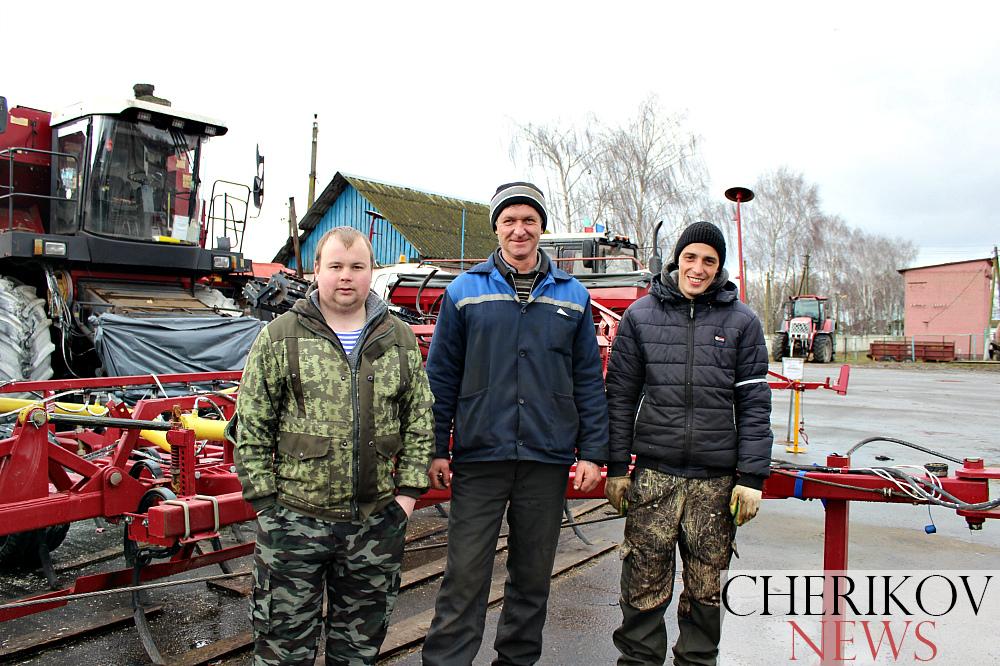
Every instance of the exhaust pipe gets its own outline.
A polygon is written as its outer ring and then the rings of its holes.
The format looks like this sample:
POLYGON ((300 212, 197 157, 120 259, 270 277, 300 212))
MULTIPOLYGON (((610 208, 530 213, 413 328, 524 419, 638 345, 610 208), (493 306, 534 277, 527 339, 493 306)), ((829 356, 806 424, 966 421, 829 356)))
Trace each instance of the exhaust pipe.
POLYGON ((657 222, 654 228, 653 243, 653 248, 652 253, 648 262, 648 269, 654 274, 660 273, 662 269, 662 260, 658 240, 660 230, 663 224, 663 220, 657 222))

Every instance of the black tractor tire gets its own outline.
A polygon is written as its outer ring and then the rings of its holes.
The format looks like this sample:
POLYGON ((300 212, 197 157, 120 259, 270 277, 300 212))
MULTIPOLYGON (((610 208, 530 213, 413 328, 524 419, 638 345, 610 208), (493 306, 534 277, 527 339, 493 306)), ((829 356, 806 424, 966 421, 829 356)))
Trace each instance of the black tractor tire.
POLYGON ((823 334, 819 334, 814 337, 812 353, 814 362, 819 363, 828 363, 832 361, 833 357, 833 342, 831 336, 823 334))
POLYGON ((996 361, 1000 361, 1000 345, 991 344, 990 349, 990 359, 996 361))
POLYGON ((50 552, 55 551, 64 541, 69 529, 70 525, 67 523, 42 529, 0 536, 0 568, 6 569, 21 568, 33 568, 40 563, 38 551, 40 540, 45 538, 50 552))
POLYGON ((778 333, 773 336, 771 352, 773 361, 777 362, 781 362, 784 357, 788 356, 788 339, 786 333, 778 333))

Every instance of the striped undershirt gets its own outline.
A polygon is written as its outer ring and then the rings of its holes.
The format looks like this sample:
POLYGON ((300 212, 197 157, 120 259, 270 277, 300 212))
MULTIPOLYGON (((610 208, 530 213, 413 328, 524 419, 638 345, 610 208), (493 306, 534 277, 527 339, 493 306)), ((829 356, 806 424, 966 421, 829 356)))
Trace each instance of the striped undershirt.
POLYGON ((363 329, 360 328, 355 330, 345 332, 335 331, 335 332, 341 343, 346 354, 350 356, 356 344, 363 329))
POLYGON ((518 299, 521 303, 526 303, 529 298, 537 276, 539 272, 535 271, 528 273, 518 273, 511 270, 510 276, 512 279, 518 299))
POLYGON ((515 270, 507 261, 503 256, 502 252, 498 250, 497 254, 503 267, 500 271, 513 287, 516 293, 519 302, 523 304, 528 302, 533 288, 539 277, 544 275, 542 268, 547 268, 547 259, 543 263, 543 254, 540 252, 536 253, 537 259, 534 268, 529 272, 522 273, 515 270))

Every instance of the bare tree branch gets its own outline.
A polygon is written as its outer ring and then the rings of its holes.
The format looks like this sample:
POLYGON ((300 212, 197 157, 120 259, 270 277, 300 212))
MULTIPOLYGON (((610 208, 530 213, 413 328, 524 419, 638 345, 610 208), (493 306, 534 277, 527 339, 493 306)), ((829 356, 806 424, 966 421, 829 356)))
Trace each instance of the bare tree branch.
POLYGON ((549 126, 529 124, 518 128, 519 132, 513 139, 511 153, 515 157, 520 144, 526 148, 528 166, 540 169, 557 184, 555 190, 549 187, 550 213, 551 227, 569 231, 579 224, 584 205, 580 198, 581 180, 588 175, 592 148, 589 132, 585 130, 579 131, 574 128, 565 129, 549 126))
POLYGON ((697 138, 685 129, 683 116, 666 114, 653 95, 642 102, 635 116, 621 127, 606 126, 594 119, 583 129, 536 125, 521 126, 512 143, 512 159, 517 162, 518 147, 524 147, 528 166, 541 169, 557 187, 551 195, 561 228, 573 231, 582 228, 584 219, 629 236, 640 246, 649 246, 653 226, 659 219, 669 222, 668 237, 690 218, 689 210, 701 208, 708 175, 700 156, 697 138))

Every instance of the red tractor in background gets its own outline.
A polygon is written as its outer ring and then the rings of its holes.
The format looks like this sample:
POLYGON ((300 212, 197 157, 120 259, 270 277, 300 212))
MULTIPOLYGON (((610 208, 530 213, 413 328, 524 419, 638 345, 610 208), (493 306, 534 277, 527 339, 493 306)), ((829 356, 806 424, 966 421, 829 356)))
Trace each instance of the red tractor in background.
POLYGON ((780 362, 783 357, 804 358, 819 363, 828 363, 834 359, 834 341, 835 323, 833 319, 827 317, 827 298, 814 295, 800 295, 789 297, 784 306, 784 314, 781 329, 772 339, 772 360, 780 362))
MULTIPOLYGON (((23 106, 8 109, 6 99, 0 96, 0 381, 43 380, 51 377, 224 370, 237 369, 261 322, 246 316, 236 301, 253 268, 240 252, 252 188, 238 183, 215 181, 206 207, 201 178, 203 144, 228 130, 222 122, 174 108, 168 100, 153 96, 153 85, 138 84, 133 97, 81 103, 54 113, 23 106)), ((259 208, 263 192, 263 159, 258 155, 252 202, 259 208)))

